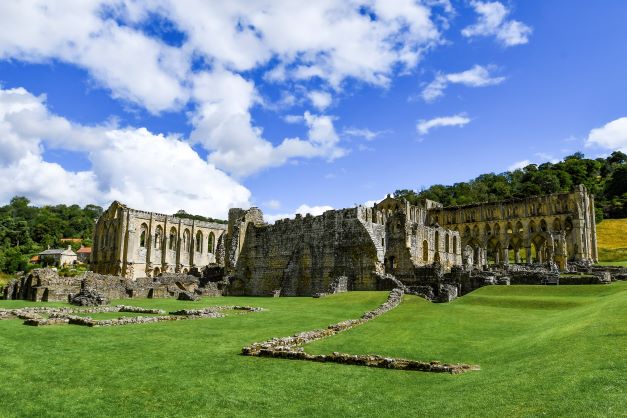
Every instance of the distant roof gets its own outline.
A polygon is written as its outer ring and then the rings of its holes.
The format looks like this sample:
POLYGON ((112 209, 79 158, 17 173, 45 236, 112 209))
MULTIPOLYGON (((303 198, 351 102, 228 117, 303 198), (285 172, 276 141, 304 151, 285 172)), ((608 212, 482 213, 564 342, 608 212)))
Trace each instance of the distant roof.
POLYGON ((49 249, 39 253, 40 256, 45 255, 76 255, 76 253, 70 249, 49 249))
POLYGON ((92 251, 91 247, 81 247, 75 252, 80 253, 91 253, 92 251))
POLYGON ((60 242, 71 242, 75 243, 80 242, 83 240, 80 238, 62 238, 61 237, 60 242))

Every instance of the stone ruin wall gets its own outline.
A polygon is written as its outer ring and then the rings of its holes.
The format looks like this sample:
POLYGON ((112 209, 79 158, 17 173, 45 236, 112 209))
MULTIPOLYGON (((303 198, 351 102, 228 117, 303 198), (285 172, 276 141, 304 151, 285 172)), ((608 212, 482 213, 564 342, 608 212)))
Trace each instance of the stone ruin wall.
POLYGON ((465 262, 478 267, 490 264, 506 265, 510 263, 510 255, 515 263, 528 264, 553 262, 561 270, 567 269, 567 262, 583 261, 592 263, 597 261, 596 225, 594 215, 594 197, 588 194, 584 186, 580 186, 573 192, 500 202, 433 209, 429 214, 429 222, 441 224, 460 232, 465 262))
POLYGON ((226 225, 189 219, 130 209, 115 201, 98 220, 94 234, 91 265, 92 270, 99 273, 117 275, 130 278, 155 277, 162 273, 188 273, 191 269, 224 262, 219 257, 224 254, 223 244, 226 225))
POLYGON ((3 288, 3 295, 5 300, 18 299, 36 301, 54 301, 67 302, 73 296, 85 289, 94 291, 108 299, 149 298, 176 298, 182 293, 188 292, 201 294, 207 296, 220 296, 222 293, 217 284, 212 282, 202 284, 201 280, 194 276, 182 274, 171 274, 165 273, 156 279, 148 278, 131 279, 118 276, 104 275, 92 272, 88 272, 75 277, 60 277, 57 271, 49 268, 38 268, 13 280, 3 288))
POLYGON ((255 295, 269 295, 279 289, 285 296, 309 295, 328 292, 334 281, 341 276, 346 276, 349 290, 372 290, 377 288, 374 271, 381 268, 378 256, 378 251, 369 232, 364 228, 363 221, 358 215, 358 208, 338 210, 330 210, 319 216, 298 216, 294 219, 281 220, 272 225, 262 224, 258 218, 256 223, 244 219, 235 225, 233 239, 227 247, 231 249, 240 248, 237 257, 229 257, 233 271, 230 281, 229 294, 255 295))

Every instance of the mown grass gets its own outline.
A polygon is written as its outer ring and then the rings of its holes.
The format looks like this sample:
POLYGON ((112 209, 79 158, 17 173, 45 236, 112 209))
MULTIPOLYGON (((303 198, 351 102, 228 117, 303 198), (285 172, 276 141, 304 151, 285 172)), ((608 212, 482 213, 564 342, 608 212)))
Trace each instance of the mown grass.
MULTIPOLYGON (((482 371, 456 376, 240 356, 241 347, 253 342, 319 327, 348 318, 353 318, 385 301, 386 292, 356 292, 323 298, 206 298, 196 303, 171 300, 133 300, 131 304, 168 310, 222 304, 239 304, 265 307, 268 311, 213 319, 91 329, 77 326, 25 327, 18 320, 0 321, 0 416, 426 416, 533 416, 540 415, 593 416, 619 416, 627 414, 625 403, 627 380, 627 282, 603 286, 532 286, 486 287, 449 304, 432 304, 408 295, 400 307, 365 325, 306 347, 311 352, 373 353, 424 360, 481 364, 482 371)), ((33 305, 22 301, 0 301, 0 306, 33 305)))

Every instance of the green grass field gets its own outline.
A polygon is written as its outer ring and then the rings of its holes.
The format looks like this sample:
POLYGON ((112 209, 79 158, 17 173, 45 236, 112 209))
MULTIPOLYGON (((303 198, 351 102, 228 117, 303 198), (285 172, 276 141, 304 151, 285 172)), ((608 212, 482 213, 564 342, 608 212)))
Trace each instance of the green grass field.
MULTIPOLYGON (((0 417, 25 416, 430 416, 625 416, 627 412, 627 283, 619 282, 604 286, 494 286, 480 289, 449 304, 432 304, 408 295, 400 307, 358 328, 305 347, 307 351, 319 353, 338 351, 353 353, 372 353, 417 359, 480 364, 483 370, 460 375, 435 374, 241 356, 240 349, 250 343, 314 328, 357 316, 386 300, 386 292, 355 292, 322 298, 208 298, 196 303, 171 300, 133 300, 131 304, 169 310, 220 304, 241 304, 266 307, 268 311, 222 318, 105 328, 58 326, 35 328, 23 326, 19 320, 0 321, 0 417)), ((0 301, 0 307, 34 305, 23 301, 0 301)))

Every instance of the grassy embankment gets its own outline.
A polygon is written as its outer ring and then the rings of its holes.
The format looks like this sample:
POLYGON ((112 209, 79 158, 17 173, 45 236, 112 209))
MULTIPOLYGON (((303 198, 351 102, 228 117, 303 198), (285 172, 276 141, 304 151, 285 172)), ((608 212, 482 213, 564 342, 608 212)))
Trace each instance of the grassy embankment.
MULTIPOLYGON (((370 416, 539 416, 624 416, 627 412, 627 323, 627 283, 621 282, 603 286, 499 286, 483 288, 449 304, 432 304, 408 295, 400 307, 361 327, 305 347, 309 352, 373 353, 424 360, 480 364, 483 370, 456 376, 240 356, 241 346, 355 317, 385 300, 386 292, 356 292, 322 298, 213 298, 191 303, 171 300, 133 300, 131 304, 169 309, 216 304, 242 304, 267 307, 267 311, 223 318, 106 328, 87 328, 75 326, 26 327, 18 320, 0 321, 0 416, 370 416)), ((33 305, 23 301, 0 301, 0 307, 33 305)))
POLYGON ((599 259, 599 264, 608 265, 616 265, 627 266, 627 219, 606 219, 597 225, 597 232, 599 259))

